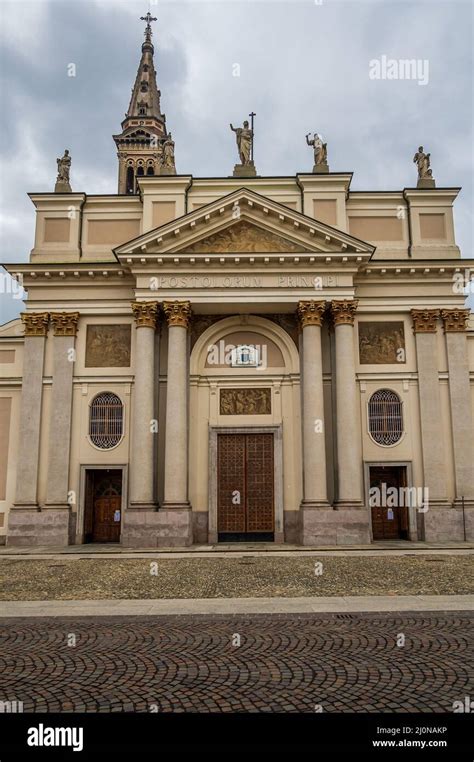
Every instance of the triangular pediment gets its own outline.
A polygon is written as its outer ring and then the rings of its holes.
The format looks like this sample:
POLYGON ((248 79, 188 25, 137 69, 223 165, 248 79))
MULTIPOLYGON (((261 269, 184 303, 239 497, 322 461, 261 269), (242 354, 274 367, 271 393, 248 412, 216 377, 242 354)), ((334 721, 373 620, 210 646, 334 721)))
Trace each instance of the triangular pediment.
POLYGON ((116 248, 115 253, 120 258, 128 261, 136 257, 142 260, 148 256, 167 255, 192 256, 222 254, 295 254, 310 255, 357 254, 369 259, 375 247, 346 233, 291 209, 279 203, 246 188, 241 189, 144 234, 116 248))

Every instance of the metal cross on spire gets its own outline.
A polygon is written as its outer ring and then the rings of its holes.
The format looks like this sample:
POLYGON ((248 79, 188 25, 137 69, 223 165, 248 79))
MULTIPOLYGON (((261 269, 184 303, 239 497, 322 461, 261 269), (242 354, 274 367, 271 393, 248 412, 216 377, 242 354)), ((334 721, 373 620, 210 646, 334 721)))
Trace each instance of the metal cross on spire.
POLYGON ((153 21, 157 21, 157 18, 152 16, 149 10, 146 15, 147 16, 139 17, 141 18, 139 19, 147 22, 146 30, 145 31, 145 35, 151 35, 152 31, 151 26, 151 22, 153 21))

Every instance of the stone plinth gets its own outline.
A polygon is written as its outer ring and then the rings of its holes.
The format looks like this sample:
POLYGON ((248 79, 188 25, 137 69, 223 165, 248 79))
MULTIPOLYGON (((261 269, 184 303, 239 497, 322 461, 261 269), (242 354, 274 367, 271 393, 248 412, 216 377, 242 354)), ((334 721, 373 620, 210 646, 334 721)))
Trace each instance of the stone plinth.
POLYGON ((62 181, 58 181, 57 183, 56 181, 54 192, 57 193, 71 193, 72 189, 69 183, 67 182, 62 181))
POLYGON ((300 507, 299 543, 307 546, 350 545, 367 544, 371 542, 368 513, 366 509, 350 510, 324 510, 300 507))
POLYGON ((237 164, 234 166, 233 177, 254 177, 257 175, 254 163, 252 160, 248 165, 237 164))
POLYGON ((435 188, 435 180, 432 178, 427 178, 423 179, 419 179, 417 182, 417 189, 424 189, 435 188))
POLYGON ((192 514, 193 538, 194 544, 208 544, 208 511, 194 511, 192 514))
POLYGON ((43 511, 35 510, 12 510, 9 516, 7 546, 68 546, 70 539, 70 528, 71 514, 69 510, 57 508, 43 511))
POLYGON ((469 506, 464 508, 464 521, 462 508, 456 506, 449 508, 431 508, 423 515, 424 521, 424 541, 429 542, 463 542, 464 540, 472 542, 474 539, 474 507, 469 506), (464 524, 466 532, 466 538, 464 538, 464 524))
POLYGON ((321 163, 323 164, 318 164, 313 166, 313 173, 320 174, 329 173, 329 167, 327 163, 321 163))
POLYGON ((172 510, 162 509, 158 511, 125 511, 121 541, 123 547, 185 547, 193 544, 193 528, 192 513, 190 509, 180 509, 172 510))

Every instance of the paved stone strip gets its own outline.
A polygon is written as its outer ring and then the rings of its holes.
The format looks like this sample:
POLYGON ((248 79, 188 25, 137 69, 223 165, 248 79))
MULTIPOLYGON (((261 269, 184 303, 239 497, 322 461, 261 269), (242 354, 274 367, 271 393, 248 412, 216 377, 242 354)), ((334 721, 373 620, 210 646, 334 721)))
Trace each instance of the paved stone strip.
POLYGON ((25 712, 119 711, 202 712, 313 712, 320 706, 324 712, 452 712, 453 703, 473 694, 473 613, 368 614, 323 614, 140 617, 5 619, 0 622, 0 700, 23 701, 25 712), (402 634, 406 642, 398 646, 402 634))
POLYGON ((381 596, 288 597, 173 599, 120 599, 29 601, 6 601, 1 603, 0 617, 41 617, 82 616, 153 615, 197 614, 230 614, 243 613, 247 614, 353 612, 461 611, 474 611, 474 595, 443 595, 381 596))

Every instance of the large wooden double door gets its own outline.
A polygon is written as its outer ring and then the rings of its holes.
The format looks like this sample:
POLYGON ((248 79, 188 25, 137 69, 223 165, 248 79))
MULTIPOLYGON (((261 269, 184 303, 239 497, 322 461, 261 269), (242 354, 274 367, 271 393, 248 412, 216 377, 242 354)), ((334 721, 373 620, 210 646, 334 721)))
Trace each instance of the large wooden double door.
POLYGON ((243 433, 229 434, 218 434, 217 441, 217 486, 218 536, 220 541, 272 540, 274 531, 274 442, 272 433, 243 433))

